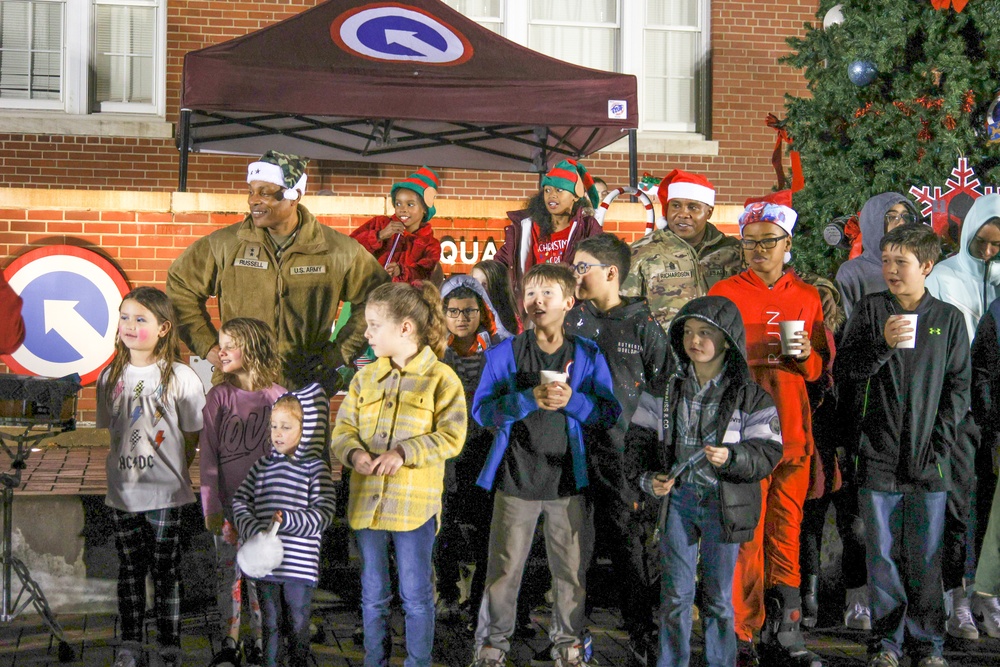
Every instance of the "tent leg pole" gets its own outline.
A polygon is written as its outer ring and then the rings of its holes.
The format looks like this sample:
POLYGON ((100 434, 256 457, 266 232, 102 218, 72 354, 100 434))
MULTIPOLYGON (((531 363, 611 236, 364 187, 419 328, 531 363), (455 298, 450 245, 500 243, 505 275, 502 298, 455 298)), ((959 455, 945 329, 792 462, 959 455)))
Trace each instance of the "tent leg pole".
POLYGON ((179 172, 178 177, 178 192, 187 192, 187 178, 189 151, 189 140, 190 130, 191 110, 182 108, 180 116, 179 140, 180 144, 179 172))
POLYGON ((637 150, 637 129, 630 129, 628 133, 629 159, 629 186, 633 188, 638 188, 637 150))

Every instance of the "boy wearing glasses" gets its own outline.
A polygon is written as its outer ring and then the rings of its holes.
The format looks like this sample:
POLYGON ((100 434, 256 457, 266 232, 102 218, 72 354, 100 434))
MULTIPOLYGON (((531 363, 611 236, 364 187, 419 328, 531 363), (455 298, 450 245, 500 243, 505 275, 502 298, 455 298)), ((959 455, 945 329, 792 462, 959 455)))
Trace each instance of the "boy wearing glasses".
POLYGON ((865 203, 859 215, 859 224, 863 250, 860 256, 845 262, 840 266, 836 274, 836 280, 842 299, 842 304, 846 316, 850 317, 853 307, 867 294, 885 290, 886 286, 882 273, 881 252, 879 248, 883 235, 892 229, 902 224, 914 223, 917 219, 916 211, 905 195, 894 192, 886 192, 874 196, 865 203))
POLYGON ((463 384, 469 413, 466 442, 459 456, 446 461, 445 468, 443 508, 440 532, 435 545, 435 562, 438 586, 437 619, 446 622, 458 619, 464 610, 471 617, 478 609, 485 581, 488 551, 489 517, 492 510, 490 495, 474 484, 492 440, 491 432, 477 424, 471 417, 472 401, 485 364, 485 352, 512 335, 503 325, 484 288, 476 279, 466 275, 455 275, 445 282, 441 291, 446 325, 449 335, 443 361, 454 370, 463 384), (459 608, 460 562, 476 564, 469 597, 463 610, 459 608), (462 524, 474 526, 474 533, 466 538, 461 529, 462 524))
POLYGON ((639 463, 656 449, 656 427, 661 417, 663 388, 672 370, 672 360, 666 335, 651 314, 645 298, 619 296, 620 280, 628 274, 631 254, 629 246, 614 234, 603 233, 584 240, 577 246, 571 267, 576 275, 576 304, 566 317, 565 333, 594 340, 606 358, 612 377, 615 395, 622 407, 622 414, 610 430, 586 434, 597 540, 596 551, 610 556, 618 586, 621 613, 629 636, 629 647, 640 662, 652 666, 656 643, 656 627, 653 621, 656 590, 644 556, 645 528, 643 499, 638 483, 639 463))
MULTIPOLYGON (((978 486, 976 492, 978 516, 988 517, 996 479, 993 469, 989 437, 986 447, 980 447, 982 439, 980 429, 969 411, 959 425, 957 443, 952 452, 952 489, 948 495, 945 522, 942 571, 949 613, 946 629, 948 634, 959 639, 978 639, 979 634, 964 585, 967 566, 966 552, 979 553, 966 539, 971 518, 971 491, 978 486)), ((958 253, 936 264, 925 282, 926 290, 937 299, 955 306, 963 315, 968 335, 967 342, 970 347, 980 320, 994 299, 1000 296, 1000 264, 997 260, 1000 249, 1000 195, 992 194, 977 198, 963 220, 958 253)), ((981 543, 986 526, 974 526, 977 543, 981 543)))
POLYGON ((810 480, 810 460, 814 447, 806 382, 818 381, 831 356, 824 327, 821 299, 816 288, 803 282, 786 264, 790 259, 791 235, 798 214, 791 207, 791 192, 786 190, 748 201, 739 221, 745 262, 750 268, 711 287, 710 294, 729 298, 739 308, 746 327, 747 359, 754 380, 768 391, 777 406, 784 453, 773 473, 762 481, 763 513, 752 540, 741 544, 734 579, 733 597, 739 666, 757 664, 758 656, 752 642, 753 632, 760 629, 760 664, 814 667, 824 664, 820 658, 806 648, 800 629, 801 608, 800 535, 804 504, 810 480), (782 354, 779 322, 804 321, 804 326, 791 340, 797 355, 782 354))

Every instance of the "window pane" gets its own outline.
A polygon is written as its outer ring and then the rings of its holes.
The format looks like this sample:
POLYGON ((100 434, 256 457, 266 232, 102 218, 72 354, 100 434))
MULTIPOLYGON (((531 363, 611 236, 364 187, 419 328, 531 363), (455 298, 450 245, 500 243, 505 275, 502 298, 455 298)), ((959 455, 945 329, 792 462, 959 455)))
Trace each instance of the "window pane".
POLYGON ((22 99, 61 99, 62 30, 63 3, 28 0, 0 0, 0 97, 22 99))
POLYGON ((140 103, 153 104, 154 74, 154 53, 156 18, 156 8, 121 5, 97 5, 96 10, 96 25, 95 64, 96 74, 95 89, 97 102, 140 103))
POLYGON ((643 110, 643 120, 650 122, 682 123, 689 125, 693 131, 697 117, 697 99, 700 56, 700 33, 658 30, 646 30, 644 55, 645 83, 643 110))
POLYGON ((646 26, 699 27, 700 23, 700 0, 646 0, 646 26))
POLYGON ((443 0, 446 4, 485 27, 496 33, 501 33, 502 24, 500 0, 443 0))
POLYGON ((562 24, 581 23, 608 23, 618 25, 618 0, 531 0, 530 9, 530 21, 554 21, 562 24))
POLYGON ((618 51, 619 32, 618 19, 618 4, 616 0, 531 0, 528 33, 528 45, 531 49, 574 64, 607 71, 617 71, 619 66, 618 51))

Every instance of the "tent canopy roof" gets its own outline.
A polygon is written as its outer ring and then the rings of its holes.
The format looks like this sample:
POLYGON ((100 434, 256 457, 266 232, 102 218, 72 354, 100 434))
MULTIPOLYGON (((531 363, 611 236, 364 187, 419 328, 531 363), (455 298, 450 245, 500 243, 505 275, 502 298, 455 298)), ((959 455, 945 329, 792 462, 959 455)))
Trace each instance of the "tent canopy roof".
POLYGON ((319 159, 516 171, 543 171, 565 157, 582 157, 612 143, 637 126, 636 77, 580 67, 539 54, 500 37, 437 0, 367 3, 356 0, 330 0, 298 15, 245 36, 185 55, 181 107, 191 111, 188 145, 191 151, 259 155, 270 148, 319 159))

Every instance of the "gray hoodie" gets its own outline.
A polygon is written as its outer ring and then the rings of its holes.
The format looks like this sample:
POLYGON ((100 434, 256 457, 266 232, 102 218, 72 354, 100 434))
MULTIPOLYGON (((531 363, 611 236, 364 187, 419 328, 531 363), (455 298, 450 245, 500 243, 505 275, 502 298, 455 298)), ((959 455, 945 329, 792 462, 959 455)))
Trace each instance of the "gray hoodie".
POLYGON ((846 316, 850 317, 853 307, 864 295, 888 289, 883 276, 880 243, 885 232, 885 215, 890 208, 899 203, 904 203, 912 210, 912 205, 904 194, 889 192, 874 196, 865 203, 859 215, 859 225, 861 230, 863 251, 860 257, 850 260, 841 265, 836 274, 836 281, 842 297, 842 305, 846 316))

